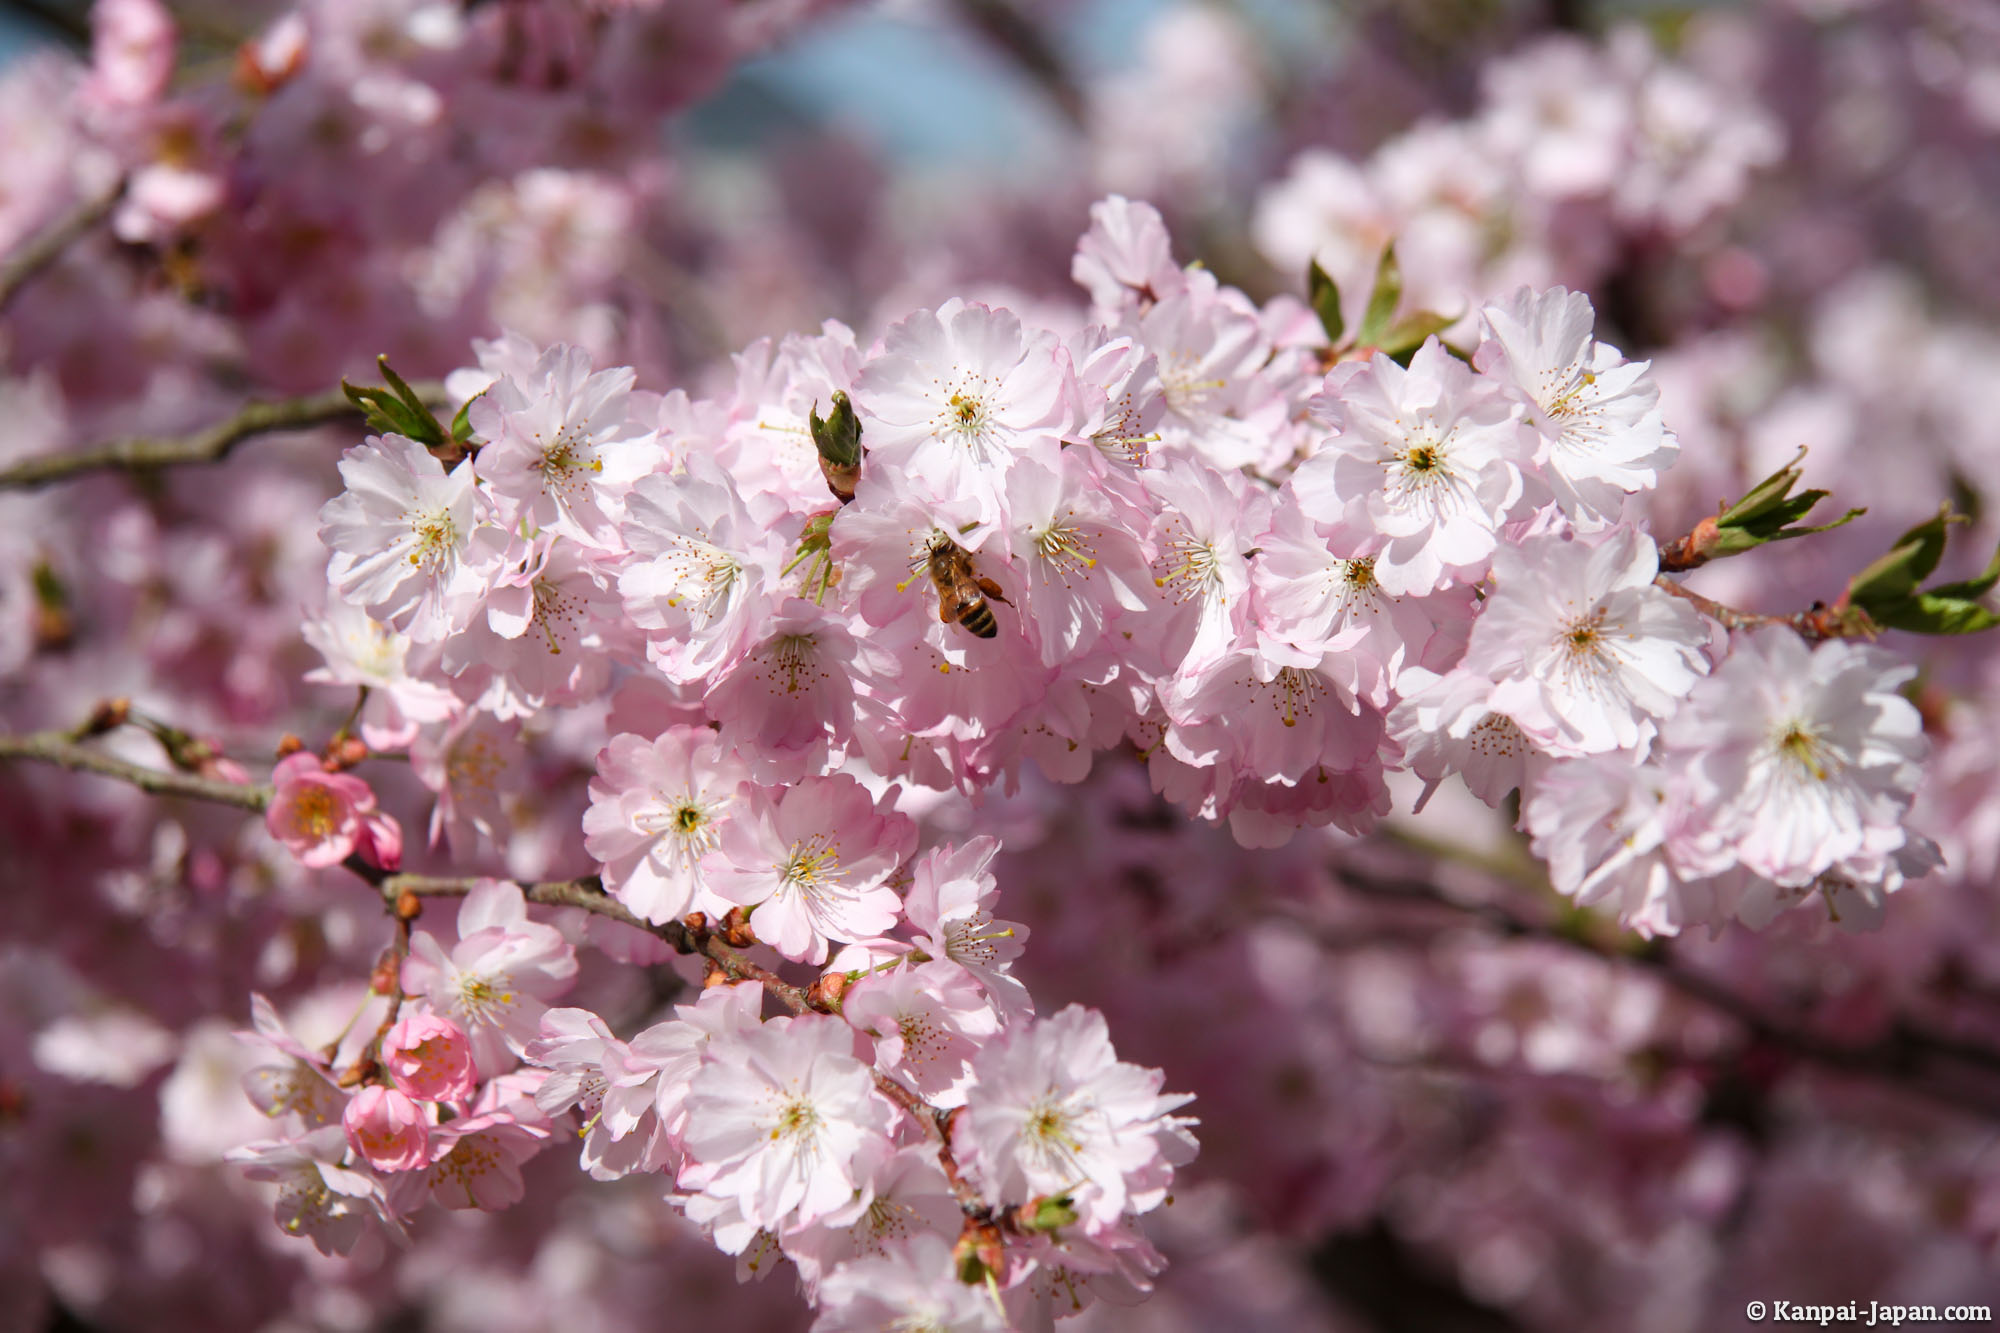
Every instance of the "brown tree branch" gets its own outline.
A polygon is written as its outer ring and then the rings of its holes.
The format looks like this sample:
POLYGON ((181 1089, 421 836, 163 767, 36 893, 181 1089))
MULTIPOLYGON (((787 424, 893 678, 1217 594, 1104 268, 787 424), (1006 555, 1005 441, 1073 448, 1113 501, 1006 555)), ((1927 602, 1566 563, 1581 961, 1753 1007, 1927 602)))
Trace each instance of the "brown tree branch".
MULTIPOLYGON (((571 880, 517 883, 529 901, 549 906, 575 907, 654 935, 684 954, 698 954, 709 960, 732 981, 755 981, 797 1014, 813 1008, 804 989, 787 982, 767 968, 747 958, 710 931, 692 928, 682 921, 650 924, 606 893, 598 876, 586 876, 571 880)), ((392 910, 405 893, 419 898, 465 896, 480 880, 476 877, 440 877, 384 872, 353 855, 343 864, 376 887, 392 910)))
MULTIPOLYGON (((605 891, 598 876, 586 876, 571 880, 519 884, 528 900, 548 906, 576 907, 655 935, 683 954, 701 954, 732 981, 756 981, 795 1013, 815 1008, 806 991, 738 952, 705 926, 697 928, 679 920, 655 925, 635 915, 605 891)), ((141 767, 79 743, 63 732, 44 732, 15 736, 0 735, 0 760, 25 759, 115 779, 153 794, 208 801, 254 812, 264 811, 273 796, 267 785, 237 785, 184 773, 141 767)), ((406 924, 408 916, 399 906, 405 894, 416 898, 464 896, 480 881, 478 877, 443 877, 387 872, 367 862, 357 852, 342 864, 376 888, 390 911, 406 924)))
POLYGON ((0 760, 19 759, 48 763, 74 771, 91 773, 121 781, 155 795, 176 796, 233 806, 250 812, 262 812, 273 794, 269 786, 236 784, 177 771, 146 768, 84 745, 57 731, 12 736, 0 735, 0 760))
MULTIPOLYGON (((124 439, 89 448, 27 459, 0 472, 0 489, 40 487, 102 470, 146 471, 167 466, 221 461, 242 441, 264 434, 305 429, 361 417, 360 411, 340 390, 303 398, 246 404, 233 416, 192 434, 178 437, 124 439)), ((440 404, 446 401, 443 385, 429 383, 412 386, 427 403, 440 404)))
POLYGON ((54 263, 73 244, 94 229, 107 218, 124 194, 125 182, 122 178, 113 187, 81 202, 53 221, 0 261, 0 311, 4 311, 13 298, 37 275, 54 263))
POLYGON ((1698 610, 1732 631, 1782 624, 1810 642, 1847 637, 1873 638, 1878 629, 1858 609, 1838 603, 1831 606, 1818 602, 1806 610, 1786 615, 1772 615, 1741 611, 1694 592, 1661 573, 1654 580, 1655 586, 1690 603, 1698 610))

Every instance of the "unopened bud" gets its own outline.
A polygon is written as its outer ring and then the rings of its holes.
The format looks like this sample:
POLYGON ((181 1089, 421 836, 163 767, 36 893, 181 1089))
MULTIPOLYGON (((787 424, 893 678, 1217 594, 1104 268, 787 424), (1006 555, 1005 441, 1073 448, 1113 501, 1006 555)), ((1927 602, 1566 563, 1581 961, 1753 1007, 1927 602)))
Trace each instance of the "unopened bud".
POLYGON ((1690 532, 1660 548, 1659 565, 1662 571, 1675 572, 1695 569, 1706 563, 1716 554, 1721 535, 1720 516, 1708 516, 1700 520, 1690 532))
POLYGON ((395 949, 385 949, 371 972, 370 988, 375 994, 389 995, 397 992, 401 961, 395 949))
POLYGON ((124 696, 102 701, 96 706, 82 730, 80 736, 102 735, 125 724, 129 716, 130 700, 124 696))
POLYGON ((701 985, 704 990, 710 989, 729 984, 730 979, 726 971, 716 962, 712 959, 707 959, 705 965, 704 973, 701 985))
POLYGON ((355 737, 344 737, 333 746, 330 758, 343 768, 352 766, 361 762, 367 758, 370 752, 366 743, 355 737))
POLYGON ((853 499, 858 481, 864 452, 860 444, 860 424, 847 393, 838 390, 833 396, 833 406, 827 417, 822 419, 815 410, 809 413, 809 431, 818 454, 821 470, 830 490, 844 505, 853 499))
POLYGON ((706 913, 695 911, 687 914, 682 919, 685 926, 692 935, 698 938, 707 933, 709 924, 706 913))
POLYGON ((1012 1214, 1016 1228, 1025 1232, 1051 1232, 1078 1221, 1079 1215, 1069 1195, 1038 1197, 1016 1208, 1012 1214))
POLYGON ((305 748, 305 743, 298 735, 288 732, 281 736, 276 747, 276 757, 282 759, 299 752, 305 748))
POLYGON ((723 939, 732 947, 749 948, 758 942, 750 924, 748 911, 740 906, 732 907, 724 919, 721 932, 723 939))
POLYGON ((997 1282, 1005 1282, 1005 1260, 1004 1243, 998 1227, 990 1221, 968 1217, 953 1250, 954 1268, 959 1280, 969 1285, 983 1284, 990 1277, 997 1282))
POLYGON ((849 976, 844 972, 835 971, 822 974, 807 990, 807 1001, 813 1008, 826 1012, 837 1012, 842 998, 849 985, 849 976))
POLYGON ((394 911, 397 918, 405 922, 413 921, 419 917, 423 909, 422 900, 417 894, 407 889, 400 892, 395 900, 394 911))

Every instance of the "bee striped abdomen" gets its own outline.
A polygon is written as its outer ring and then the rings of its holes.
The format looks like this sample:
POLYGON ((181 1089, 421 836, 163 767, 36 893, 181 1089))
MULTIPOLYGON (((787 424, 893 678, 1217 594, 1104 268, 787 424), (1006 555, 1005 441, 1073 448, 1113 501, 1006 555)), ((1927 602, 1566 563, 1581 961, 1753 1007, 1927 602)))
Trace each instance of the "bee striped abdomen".
POLYGON ((997 632, 997 626, 994 614, 989 603, 982 599, 964 606, 957 622, 979 638, 994 638, 997 632))

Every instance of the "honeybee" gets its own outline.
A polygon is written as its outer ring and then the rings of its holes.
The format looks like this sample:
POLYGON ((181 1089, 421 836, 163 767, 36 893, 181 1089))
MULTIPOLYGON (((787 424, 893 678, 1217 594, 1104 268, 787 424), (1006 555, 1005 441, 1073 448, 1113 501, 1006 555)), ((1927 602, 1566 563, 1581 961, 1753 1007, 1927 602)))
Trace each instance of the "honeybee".
POLYGON ((924 565, 937 591, 940 620, 945 623, 957 623, 977 637, 991 639, 997 634, 996 621, 989 600, 1007 603, 1000 587, 993 581, 977 574, 971 553, 958 545, 944 532, 935 532, 926 550, 924 565))

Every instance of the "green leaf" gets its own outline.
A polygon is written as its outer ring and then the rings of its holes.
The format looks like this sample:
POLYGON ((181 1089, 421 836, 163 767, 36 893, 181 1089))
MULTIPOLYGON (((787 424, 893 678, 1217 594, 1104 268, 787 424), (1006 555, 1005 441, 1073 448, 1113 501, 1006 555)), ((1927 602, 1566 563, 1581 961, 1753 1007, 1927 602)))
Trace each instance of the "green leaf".
POLYGON ((391 383, 391 387, 357 387, 343 379, 340 386, 347 397, 363 414, 367 428, 373 433, 402 435, 428 447, 447 444, 445 431, 427 405, 388 365, 386 358, 378 358, 378 363, 391 383))
POLYGON ((1996 550, 1995 555, 1981 574, 1972 579, 1937 586, 1929 589, 1926 595, 1953 599, 1970 600, 1982 597, 2000 581, 2000 550, 1996 550))
POLYGON ((402 432, 426 446, 442 445, 448 442, 449 437, 426 402, 392 369, 386 355, 378 355, 378 365, 403 407, 414 430, 402 432))
POLYGON ((462 446, 471 442, 475 436, 469 417, 470 406, 480 395, 476 395, 459 408, 453 419, 450 432, 452 441, 462 446))
POLYGON ((1314 260, 1309 262, 1307 277, 1308 302, 1319 320, 1331 346, 1340 346, 1345 330, 1344 318, 1341 307, 1341 294, 1335 281, 1314 260))
POLYGON ((1080 1215, 1069 1196, 1062 1195, 1032 1200, 1018 1220, 1029 1231, 1050 1232, 1075 1223, 1080 1215))
POLYGON ((1910 632, 1937 635, 1956 635, 1982 631, 2000 623, 2000 615, 1972 600, 1923 593, 1870 612, 1873 617, 1882 626, 1910 632))
POLYGON ((2000 581, 2000 550, 1978 576, 1922 589, 1918 586, 1939 564, 1950 526, 1966 521, 1945 504, 1933 518, 1907 531, 1890 551, 1850 580, 1848 598, 1882 626, 1918 633, 1950 636, 1981 631, 2000 624, 2000 615, 1980 602, 2000 581))
MULTIPOLYGON (((1718 525, 1745 527, 1764 517, 1774 506, 1784 502, 1802 474, 1799 464, 1808 451, 1802 446, 1790 462, 1759 482, 1718 516, 1718 525)), ((1827 492, 1807 492, 1816 497, 1823 497, 1827 492)))
POLYGON ((1716 539, 1707 551, 1712 558, 1738 554, 1763 544, 1824 532, 1844 525, 1865 514, 1866 508, 1853 508, 1829 523, 1797 527, 1787 526, 1802 517, 1829 493, 1822 491, 1808 491, 1768 511, 1753 524, 1720 526, 1716 539))
POLYGON ((1430 337, 1449 327, 1455 320, 1431 311, 1417 311, 1399 319, 1385 331, 1377 345, 1381 351, 1407 365, 1408 358, 1430 337))
POLYGON ((1863 606, 1882 623, 1889 623, 1878 610, 1913 596, 1923 580, 1934 571, 1943 554, 1948 527, 1957 520, 1947 503, 1934 516, 1904 533, 1886 554, 1870 564, 1850 580, 1848 594, 1850 600, 1863 606))
POLYGON ((1388 331, 1402 296, 1403 283, 1393 241, 1383 251, 1362 323, 1356 337, 1357 345, 1364 347, 1380 347, 1388 331))
POLYGON ((815 408, 809 413, 809 430, 817 451, 825 461, 837 467, 858 467, 862 459, 859 443, 860 425, 849 396, 843 391, 836 391, 833 396, 833 406, 827 418, 822 419, 815 408))

